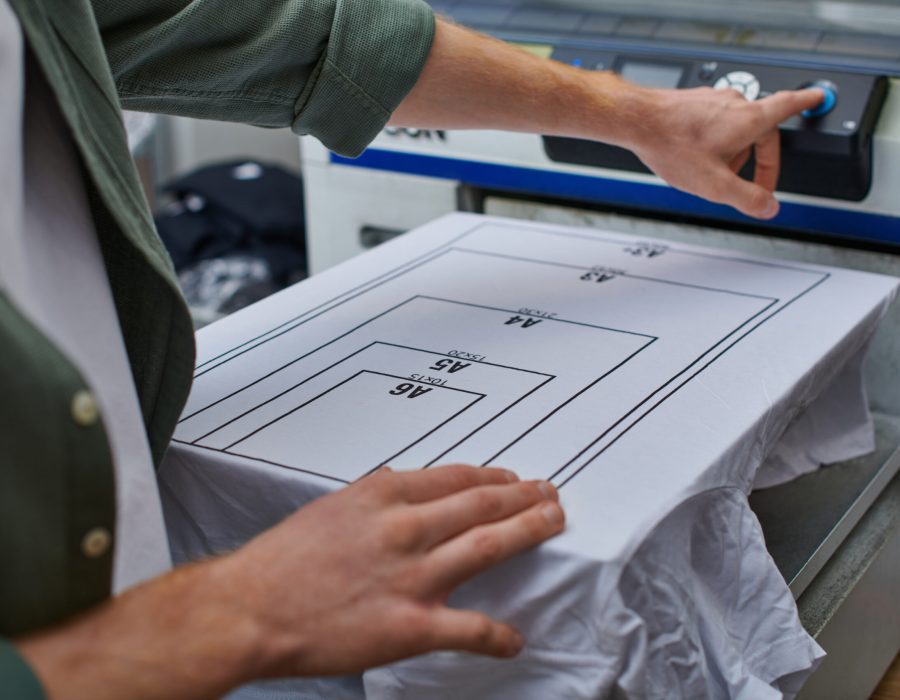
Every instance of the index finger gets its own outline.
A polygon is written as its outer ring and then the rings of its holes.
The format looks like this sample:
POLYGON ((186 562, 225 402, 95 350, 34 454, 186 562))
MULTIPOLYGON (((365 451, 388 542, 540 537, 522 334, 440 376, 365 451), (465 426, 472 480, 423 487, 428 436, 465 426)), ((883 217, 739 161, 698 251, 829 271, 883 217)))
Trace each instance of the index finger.
POLYGON ((790 91, 782 91, 758 100, 755 104, 761 109, 767 123, 765 130, 776 126, 792 116, 808 109, 812 109, 821 104, 825 97, 824 91, 819 88, 807 88, 802 90, 790 91))

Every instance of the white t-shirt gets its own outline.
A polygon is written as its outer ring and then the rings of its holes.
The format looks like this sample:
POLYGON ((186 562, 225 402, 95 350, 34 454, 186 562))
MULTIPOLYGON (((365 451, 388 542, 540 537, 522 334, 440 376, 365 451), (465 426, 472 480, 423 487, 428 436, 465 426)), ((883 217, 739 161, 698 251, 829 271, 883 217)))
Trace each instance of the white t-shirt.
POLYGON ((68 356, 93 390, 107 430, 115 466, 117 509, 113 586, 115 593, 168 569, 171 564, 156 481, 147 438, 103 260, 87 201, 76 149, 53 94, 35 61, 26 51, 18 19, 5 0, 0 0, 0 81, 7 97, 0 104, 0 286, 26 316, 68 356))

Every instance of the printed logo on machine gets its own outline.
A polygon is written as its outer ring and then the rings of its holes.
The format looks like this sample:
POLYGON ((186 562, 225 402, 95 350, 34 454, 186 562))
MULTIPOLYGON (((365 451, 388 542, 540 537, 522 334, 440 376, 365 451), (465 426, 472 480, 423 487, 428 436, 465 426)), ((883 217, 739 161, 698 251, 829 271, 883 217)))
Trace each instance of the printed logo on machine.
POLYGON ((421 139, 431 141, 438 140, 436 141, 447 142, 447 135, 445 130, 434 130, 411 128, 388 127, 384 129, 384 133, 389 136, 406 136, 415 139, 421 139))

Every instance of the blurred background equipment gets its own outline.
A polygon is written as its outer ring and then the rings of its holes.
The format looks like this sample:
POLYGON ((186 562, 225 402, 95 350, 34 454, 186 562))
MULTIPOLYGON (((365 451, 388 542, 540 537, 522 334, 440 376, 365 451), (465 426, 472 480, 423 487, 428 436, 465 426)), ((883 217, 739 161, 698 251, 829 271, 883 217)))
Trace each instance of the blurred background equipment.
POLYGON ((208 166, 164 185, 160 193, 169 201, 160 210, 156 220, 158 230, 171 255, 188 303, 199 326, 245 306, 306 277, 306 266, 302 180, 278 167, 251 161, 242 161, 208 166))
POLYGON ((247 125, 126 112, 124 116, 130 146, 151 208, 157 212, 157 225, 171 253, 196 324, 202 326, 306 276, 303 197, 297 138, 287 130, 263 129, 247 125))

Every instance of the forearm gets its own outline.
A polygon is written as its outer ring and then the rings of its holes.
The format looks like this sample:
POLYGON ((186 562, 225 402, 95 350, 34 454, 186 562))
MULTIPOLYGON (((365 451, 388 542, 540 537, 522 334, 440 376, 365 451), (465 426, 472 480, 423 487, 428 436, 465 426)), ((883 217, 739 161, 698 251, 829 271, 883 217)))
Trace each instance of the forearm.
POLYGON ((706 88, 687 90, 648 89, 628 83, 611 73, 578 69, 531 55, 514 47, 439 20, 430 54, 418 82, 393 115, 392 125, 454 129, 476 128, 496 129, 581 138, 609 143, 632 150, 652 171, 678 189, 734 207, 751 217, 772 218, 779 210, 774 194, 780 170, 779 124, 787 118, 821 102, 823 96, 820 90, 787 91, 750 103, 735 91, 706 88), (748 182, 737 175, 753 154, 755 158, 754 182, 748 182))
POLYGON ((641 131, 652 129, 655 92, 627 83, 612 73, 581 70, 558 62, 539 58, 519 48, 438 19, 432 50, 418 82, 392 116, 391 125, 454 129, 479 128, 589 138, 628 147, 641 139, 641 131))
POLYGON ((266 662, 262 635, 254 619, 240 608, 240 596, 229 595, 229 582, 222 578, 218 561, 185 567, 128 592, 62 626, 14 641, 21 654, 36 672, 50 700, 134 700, 218 698, 228 690, 259 675, 266 662))

